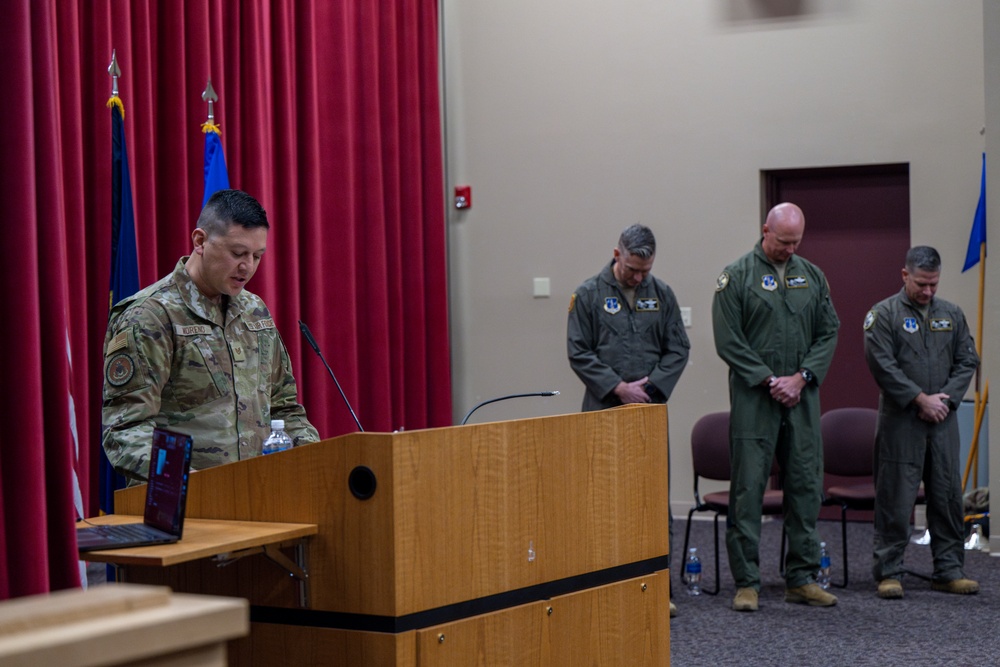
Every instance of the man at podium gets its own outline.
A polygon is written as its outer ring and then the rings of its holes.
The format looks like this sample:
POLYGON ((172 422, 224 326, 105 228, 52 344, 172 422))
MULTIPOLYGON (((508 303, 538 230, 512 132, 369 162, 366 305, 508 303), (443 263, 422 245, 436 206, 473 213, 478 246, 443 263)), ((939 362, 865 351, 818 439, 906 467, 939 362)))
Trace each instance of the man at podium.
MULTIPOLYGON (((599 273, 583 283, 571 297, 567 330, 569 363, 586 388, 582 409, 587 412, 631 403, 666 403, 687 364, 690 345, 675 296, 667 284, 651 275, 656 247, 654 234, 647 226, 635 224, 622 231, 612 259, 599 273)), ((672 514, 667 531, 672 545, 672 514)), ((671 616, 676 612, 671 601, 671 616)))
POLYGON ((265 210, 253 196, 238 190, 217 191, 203 208, 192 235, 193 254, 180 258, 171 274, 115 305, 111 310, 104 348, 103 446, 113 467, 133 484, 146 481, 153 426, 174 427, 195 437, 191 469, 200 469, 257 456, 270 432, 270 419, 281 419, 296 445, 320 440, 297 397, 297 388, 287 351, 263 300, 243 288, 257 269, 265 251, 269 225, 265 210))

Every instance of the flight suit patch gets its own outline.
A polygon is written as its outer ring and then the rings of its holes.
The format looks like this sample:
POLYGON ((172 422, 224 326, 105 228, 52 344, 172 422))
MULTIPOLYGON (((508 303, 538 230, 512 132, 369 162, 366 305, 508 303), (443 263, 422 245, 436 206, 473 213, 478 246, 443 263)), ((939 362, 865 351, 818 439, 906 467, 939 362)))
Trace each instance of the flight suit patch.
POLYGON ((636 311, 645 312, 653 312, 660 311, 659 300, 655 298, 642 298, 636 300, 636 311))
POLYGON ((773 291, 777 289, 777 282, 772 274, 767 274, 762 277, 761 287, 765 290, 768 291, 773 291))
POLYGON ((931 331, 953 331, 952 320, 945 318, 937 318, 935 319, 931 319, 929 323, 931 331))
POLYGON ((791 289, 800 289, 809 287, 808 281, 805 276, 786 276, 785 280, 786 288, 791 289))
POLYGON ((871 309, 867 314, 864 320, 863 327, 865 331, 869 330, 874 324, 876 320, 877 315, 875 311, 871 309))
POLYGON ((730 280, 730 276, 726 271, 720 274, 717 280, 716 289, 717 293, 723 291, 728 285, 730 280))
POLYGON ((610 314, 615 314, 621 310, 621 304, 617 297, 605 297, 604 310, 610 314))
POLYGON ((571 299, 568 308, 568 313, 572 313, 575 307, 576 299, 577 295, 575 293, 571 295, 571 299))
POLYGON ((916 333, 919 329, 919 325, 916 318, 911 317, 904 318, 902 329, 908 333, 916 333))

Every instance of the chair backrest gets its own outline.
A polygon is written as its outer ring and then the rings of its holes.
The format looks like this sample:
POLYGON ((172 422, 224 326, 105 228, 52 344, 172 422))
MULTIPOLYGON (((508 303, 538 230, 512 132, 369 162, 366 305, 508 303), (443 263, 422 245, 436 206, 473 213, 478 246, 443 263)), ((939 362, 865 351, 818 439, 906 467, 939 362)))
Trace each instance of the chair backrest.
POLYGON ((692 458, 694 472, 696 476, 714 480, 730 481, 729 440, 729 411, 710 413, 700 418, 693 427, 691 435, 692 458))
POLYGON ((846 477, 869 477, 873 475, 873 462, 878 411, 870 408, 841 408, 828 411, 821 416, 821 425, 824 453, 824 468, 826 473, 846 477))

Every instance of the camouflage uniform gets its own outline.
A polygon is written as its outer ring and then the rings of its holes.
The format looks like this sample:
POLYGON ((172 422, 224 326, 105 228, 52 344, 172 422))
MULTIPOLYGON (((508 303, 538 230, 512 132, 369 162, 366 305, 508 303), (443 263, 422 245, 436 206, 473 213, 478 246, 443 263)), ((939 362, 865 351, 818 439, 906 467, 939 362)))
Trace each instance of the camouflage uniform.
POLYGON ((180 258, 172 274, 115 305, 110 314, 104 349, 103 446, 114 468, 132 482, 146 480, 153 426, 171 427, 194 436, 192 469, 206 468, 258 455, 270 430, 270 419, 285 419, 286 430, 296 444, 320 440, 297 399, 297 389, 288 355, 264 301, 245 290, 229 301, 226 313, 201 293, 184 268, 187 257, 180 258))

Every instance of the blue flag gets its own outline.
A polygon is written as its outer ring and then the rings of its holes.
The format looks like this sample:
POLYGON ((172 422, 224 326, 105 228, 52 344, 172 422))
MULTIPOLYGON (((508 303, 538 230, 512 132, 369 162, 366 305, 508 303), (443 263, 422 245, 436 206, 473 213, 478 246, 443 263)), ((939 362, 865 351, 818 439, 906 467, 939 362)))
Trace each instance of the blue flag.
POLYGON ((963 272, 975 266, 980 260, 980 246, 986 243, 986 157, 983 152, 983 160, 981 182, 981 190, 972 228, 963 272))
MULTIPOLYGON (((139 291, 139 282, 133 202, 121 101, 116 96, 110 100, 112 124, 112 171, 111 262, 110 299, 111 306, 139 291)), ((101 509, 108 514, 114 511, 114 491, 125 486, 126 480, 114 471, 102 447, 100 453, 99 488, 99 498, 101 509)))
POLYGON ((216 191, 230 188, 230 186, 224 154, 220 136, 214 127, 205 131, 204 172, 204 193, 202 207, 207 203, 209 199, 216 191))

